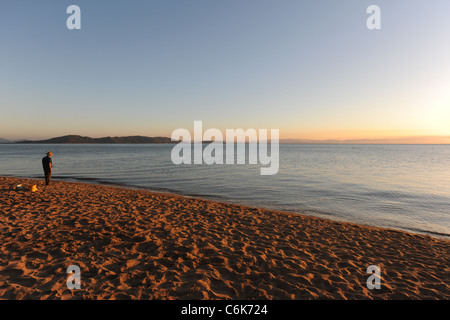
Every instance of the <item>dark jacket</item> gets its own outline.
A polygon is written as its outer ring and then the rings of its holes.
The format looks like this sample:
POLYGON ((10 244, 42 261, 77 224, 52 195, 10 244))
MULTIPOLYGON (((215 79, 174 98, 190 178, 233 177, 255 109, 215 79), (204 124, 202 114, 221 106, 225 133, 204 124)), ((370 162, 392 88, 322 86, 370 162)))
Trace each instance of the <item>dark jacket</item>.
POLYGON ((45 172, 50 172, 50 164, 52 164, 52 160, 51 157, 47 156, 42 159, 42 163, 44 171, 45 172))

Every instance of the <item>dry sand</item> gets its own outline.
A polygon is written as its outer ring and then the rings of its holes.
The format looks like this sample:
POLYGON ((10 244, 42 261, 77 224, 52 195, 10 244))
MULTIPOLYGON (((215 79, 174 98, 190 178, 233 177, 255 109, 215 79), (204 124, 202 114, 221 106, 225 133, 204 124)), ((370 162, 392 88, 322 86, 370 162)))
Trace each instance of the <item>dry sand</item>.
POLYGON ((0 299, 450 299, 449 241, 410 233, 338 222, 290 213, 280 212, 159 193, 114 187, 55 181, 43 192, 43 181, 38 181, 38 192, 15 191, 15 185, 33 180, 0 177, 0 299), (72 291, 67 288, 67 268, 70 264, 81 267, 81 289, 72 291), (367 267, 373 264, 381 267, 381 289, 368 290, 366 283, 368 278, 367 267))

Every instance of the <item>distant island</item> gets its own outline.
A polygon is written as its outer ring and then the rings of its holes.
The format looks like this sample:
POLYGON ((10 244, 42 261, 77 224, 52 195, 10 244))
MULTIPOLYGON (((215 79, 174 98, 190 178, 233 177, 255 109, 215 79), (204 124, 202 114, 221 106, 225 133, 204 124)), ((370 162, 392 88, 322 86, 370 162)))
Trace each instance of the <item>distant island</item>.
POLYGON ((13 143, 28 144, 143 144, 156 143, 160 144, 177 143, 166 137, 155 137, 137 136, 115 137, 110 137, 94 138, 77 135, 65 135, 67 136, 57 137, 45 140, 29 140, 17 141, 13 143))
MULTIPOLYGON (((128 136, 122 137, 110 137, 94 138, 77 135, 68 135, 44 140, 17 140, 13 141, 0 138, 0 144, 172 144, 180 142, 178 141, 172 141, 171 138, 165 137, 128 136)), ((279 144, 450 144, 450 136, 416 136, 414 137, 384 138, 382 139, 351 139, 343 140, 333 139, 323 140, 301 139, 280 139, 279 144)), ((204 140, 203 143, 208 143, 213 142, 204 140)))

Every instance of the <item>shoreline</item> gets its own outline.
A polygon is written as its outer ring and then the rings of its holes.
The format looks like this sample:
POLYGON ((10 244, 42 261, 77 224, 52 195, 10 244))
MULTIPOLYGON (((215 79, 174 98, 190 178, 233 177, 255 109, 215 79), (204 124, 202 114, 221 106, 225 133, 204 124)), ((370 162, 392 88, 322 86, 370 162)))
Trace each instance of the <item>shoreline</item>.
MULTIPOLYGON (((248 207, 274 211, 290 213, 320 218, 333 221, 353 224, 370 227, 375 227, 397 231, 421 235, 430 236, 437 239, 450 240, 450 234, 442 233, 434 231, 417 229, 411 229, 399 227, 378 226, 374 224, 365 223, 339 217, 331 213, 312 209, 287 210, 274 208, 269 206, 261 206, 243 203, 239 201, 228 198, 215 195, 187 193, 172 189, 162 188, 154 188, 104 180, 96 178, 68 177, 54 176, 51 181, 56 181, 72 183, 92 184, 95 185, 128 189, 133 190, 141 190, 150 192, 191 198, 235 205, 247 206, 248 207)), ((41 181, 43 179, 38 175, 31 177, 10 175, 12 176, 3 176, 7 178, 12 178, 41 181)))
POLYGON ((0 177, 0 228, 1 232, 0 277, 0 299, 446 299, 450 298, 449 267, 450 241, 426 235, 324 219, 300 214, 239 205, 193 197, 124 187, 60 181, 54 181, 46 191, 42 191, 43 180, 8 177, 0 177), (66 268, 72 264, 80 265, 83 285, 81 290, 69 290, 66 285, 66 268), (379 265, 381 269, 381 290, 369 290, 365 282, 370 275, 366 271, 370 265, 379 265), (13 185, 37 180, 38 191, 34 193, 13 190, 13 185))

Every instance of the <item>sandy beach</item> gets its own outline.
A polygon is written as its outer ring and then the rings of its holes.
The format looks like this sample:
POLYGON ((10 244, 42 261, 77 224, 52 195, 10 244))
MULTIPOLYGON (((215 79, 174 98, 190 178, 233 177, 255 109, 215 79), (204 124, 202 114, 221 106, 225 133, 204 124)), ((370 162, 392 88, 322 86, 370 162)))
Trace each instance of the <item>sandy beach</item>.
POLYGON ((275 211, 160 193, 118 187, 54 181, 44 192, 43 180, 0 177, 0 299, 245 299, 450 299, 450 241, 428 236, 328 220, 291 213, 275 211), (71 264, 81 268, 81 290, 69 290, 66 284, 68 276, 66 271, 71 264), (381 289, 368 289, 366 282, 370 275, 366 272, 369 265, 379 265, 381 272, 381 289), (17 184, 37 183, 37 192, 16 191, 17 184))

